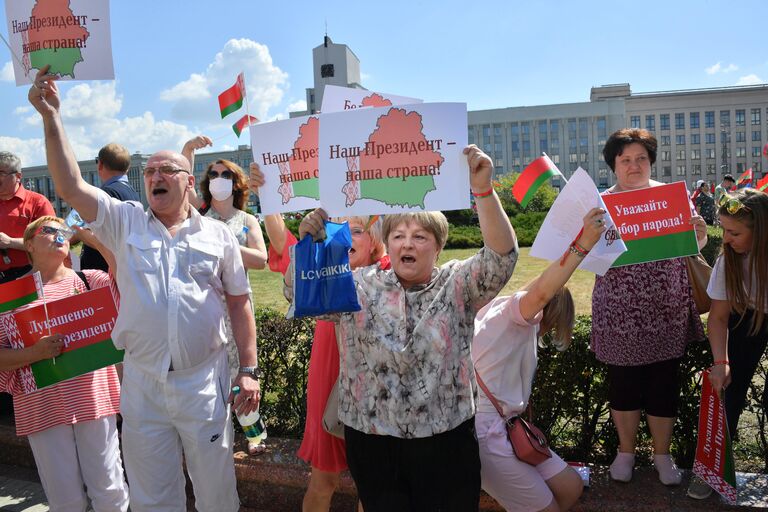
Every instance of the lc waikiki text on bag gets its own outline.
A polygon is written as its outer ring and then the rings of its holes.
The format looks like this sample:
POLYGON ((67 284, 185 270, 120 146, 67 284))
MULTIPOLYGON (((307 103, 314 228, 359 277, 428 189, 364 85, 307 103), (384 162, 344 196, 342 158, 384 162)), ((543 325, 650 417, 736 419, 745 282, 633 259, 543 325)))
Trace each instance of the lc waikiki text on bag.
POLYGON ((287 315, 288 318, 295 317, 315 316, 332 313, 361 311, 360 310, 349 260, 349 250, 353 245, 348 223, 340 224, 326 221, 325 225, 326 239, 315 243, 308 234, 292 248, 294 255, 293 301, 287 315))

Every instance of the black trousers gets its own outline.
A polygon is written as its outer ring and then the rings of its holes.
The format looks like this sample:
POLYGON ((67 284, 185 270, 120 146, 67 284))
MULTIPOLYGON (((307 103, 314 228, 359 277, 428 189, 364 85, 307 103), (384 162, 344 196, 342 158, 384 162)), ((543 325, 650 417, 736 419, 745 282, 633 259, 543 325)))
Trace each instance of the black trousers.
POLYGON ((362 433, 347 426, 345 430, 347 461, 365 512, 425 512, 429 511, 452 512, 478 511, 480 488, 480 468, 479 451, 474 429, 473 417, 452 430, 426 438, 408 439, 362 433))
MULTIPOLYGON (((736 434, 739 418, 746 404, 746 397, 753 377, 762 356, 768 344, 768 321, 764 322, 758 334, 754 336, 749 336, 751 321, 754 314, 753 310, 748 310, 743 321, 738 325, 740 315, 732 313, 729 319, 728 338, 728 359, 730 363, 731 382, 724 391, 726 419, 732 439, 736 434)), ((768 409, 768 386, 764 386, 761 404, 764 411, 768 409)))

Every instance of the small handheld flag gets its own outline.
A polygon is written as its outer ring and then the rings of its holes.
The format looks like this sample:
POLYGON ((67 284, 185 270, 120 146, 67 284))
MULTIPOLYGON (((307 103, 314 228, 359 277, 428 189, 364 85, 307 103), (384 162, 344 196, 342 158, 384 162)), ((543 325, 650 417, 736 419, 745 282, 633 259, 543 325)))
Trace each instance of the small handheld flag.
POLYGON ((753 178, 753 172, 751 168, 740 175, 737 180, 736 184, 737 188, 743 188, 751 185, 753 178))
POLYGON ((235 123, 232 127, 238 138, 239 138, 243 129, 250 125, 258 123, 259 119, 252 115, 246 114, 235 123))
POLYGON ((556 166, 547 155, 543 155, 532 162, 526 167, 513 186, 512 191, 512 195, 524 209, 543 183, 553 176, 562 174, 556 166))
POLYGON ((218 100, 222 119, 231 113, 236 111, 242 107, 243 101, 246 95, 243 72, 241 72, 238 76, 235 84, 223 92, 218 96, 218 100))
POLYGON ((760 191, 767 193, 768 193, 768 174, 758 181, 755 188, 760 191))
POLYGON ((42 297, 42 283, 39 271, 0 285, 0 313, 4 313, 30 303, 42 297))

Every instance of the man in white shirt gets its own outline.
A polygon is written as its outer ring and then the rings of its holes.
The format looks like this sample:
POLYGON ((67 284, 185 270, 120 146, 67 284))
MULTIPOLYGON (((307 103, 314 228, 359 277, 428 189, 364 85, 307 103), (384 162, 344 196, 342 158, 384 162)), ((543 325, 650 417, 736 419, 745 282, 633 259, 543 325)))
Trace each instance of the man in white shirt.
POLYGON ((84 181, 60 120, 60 96, 47 67, 38 72, 28 98, 43 118, 48 165, 58 194, 80 213, 100 240, 116 255, 117 280, 121 295, 121 308, 112 335, 116 347, 125 349, 121 402, 123 451, 130 487, 132 511, 186 511, 185 481, 182 469, 182 451, 195 492, 197 511, 237 511, 239 507, 232 454, 232 426, 229 420, 230 382, 225 345, 224 315, 229 312, 242 370, 233 383, 242 390, 234 399, 234 407, 244 415, 256 409, 260 396, 256 349, 256 332, 238 243, 224 224, 201 217, 187 200, 195 182, 186 157, 171 151, 160 151, 150 156, 143 173, 150 208, 146 212, 117 200, 84 181))

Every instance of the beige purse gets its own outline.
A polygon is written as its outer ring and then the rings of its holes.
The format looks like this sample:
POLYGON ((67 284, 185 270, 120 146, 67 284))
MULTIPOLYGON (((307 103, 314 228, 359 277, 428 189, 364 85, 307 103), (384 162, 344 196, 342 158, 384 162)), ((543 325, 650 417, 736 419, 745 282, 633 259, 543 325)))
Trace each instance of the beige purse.
POLYGON ((699 314, 708 313, 711 305, 711 300, 707 293, 707 288, 712 271, 712 269, 700 253, 696 255, 686 257, 686 262, 688 277, 694 301, 699 314))
POLYGON ((339 381, 337 377, 337 380, 332 388, 328 398, 322 419, 324 430, 331 435, 344 440, 344 425, 340 420, 338 415, 339 391, 339 381))

